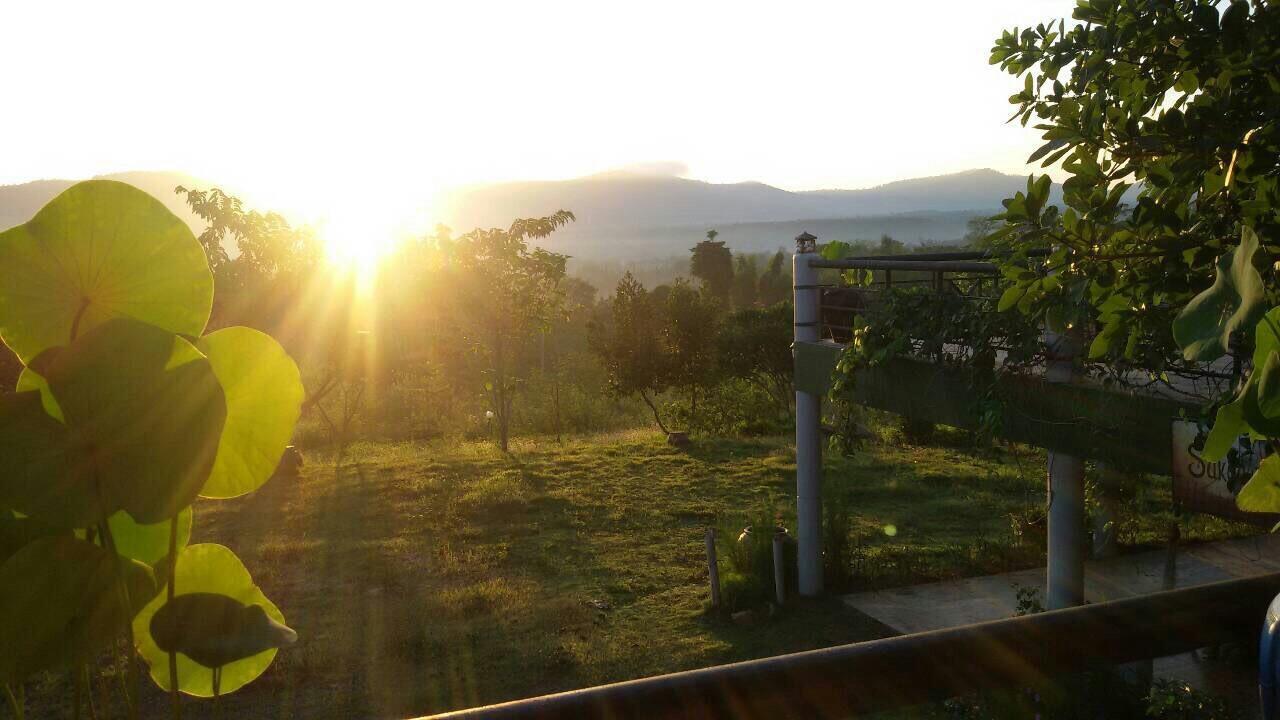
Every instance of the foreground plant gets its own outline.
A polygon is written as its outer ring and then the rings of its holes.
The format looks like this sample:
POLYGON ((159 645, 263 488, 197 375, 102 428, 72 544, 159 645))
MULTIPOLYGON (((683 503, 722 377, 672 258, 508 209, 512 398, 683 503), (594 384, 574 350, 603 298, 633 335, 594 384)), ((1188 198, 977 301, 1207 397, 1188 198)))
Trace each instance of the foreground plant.
MULTIPOLYGON (((1009 99, 1017 108, 1013 118, 1044 131, 1045 144, 1028 159, 1066 172, 1061 207, 1049 202, 1050 178, 1030 179, 1027 191, 1005 201, 1004 224, 991 239, 1013 253, 1003 267, 1010 284, 1000 305, 1019 310, 1053 330, 1092 335, 1088 357, 1122 370, 1146 370, 1152 382, 1167 382, 1167 371, 1196 370, 1229 354, 1237 381, 1221 399, 1203 454, 1211 462, 1225 458, 1241 433, 1274 441, 1280 437, 1280 298, 1275 265, 1280 258, 1280 85, 1280 5, 1264 2, 1189 0, 1155 3, 1128 0, 1080 0, 1071 26, 1062 21, 1004 33, 993 48, 991 62, 1023 80, 1021 90, 1009 99), (1025 249, 1052 247, 1045 261, 1026 260, 1025 249)), ((1280 511, 1280 457, 1270 456, 1236 498, 1244 511, 1280 511)))
MULTIPOLYGON (((124 183, 90 180, 67 189, 25 224, 0 233, 0 336, 25 365, 15 393, 0 396, 0 679, 16 715, 22 717, 21 683, 35 672, 68 668, 76 679, 76 710, 88 667, 125 639, 148 662, 155 683, 172 693, 176 715, 179 692, 209 697, 234 691, 256 678, 296 636, 230 549, 216 545, 188 545, 195 498, 231 498, 257 489, 273 474, 297 421, 304 394, 296 365, 271 337, 250 328, 232 327, 202 336, 213 302, 213 279, 203 250, 186 225, 152 197, 124 183)), ((127 682, 122 687, 130 713, 137 715, 136 690, 127 682)))

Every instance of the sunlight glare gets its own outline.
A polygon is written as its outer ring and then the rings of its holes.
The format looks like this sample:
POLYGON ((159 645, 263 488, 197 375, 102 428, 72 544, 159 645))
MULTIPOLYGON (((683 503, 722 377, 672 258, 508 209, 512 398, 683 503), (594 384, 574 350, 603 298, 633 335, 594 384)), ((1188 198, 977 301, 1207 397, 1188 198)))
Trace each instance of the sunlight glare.
POLYGON ((422 235, 429 227, 430 216, 425 203, 395 202, 384 197, 362 201, 349 197, 343 201, 330 206, 341 210, 320 214, 315 224, 323 242, 328 261, 339 269, 346 268, 353 270, 366 280, 370 279, 380 264, 397 246, 408 238, 422 235))

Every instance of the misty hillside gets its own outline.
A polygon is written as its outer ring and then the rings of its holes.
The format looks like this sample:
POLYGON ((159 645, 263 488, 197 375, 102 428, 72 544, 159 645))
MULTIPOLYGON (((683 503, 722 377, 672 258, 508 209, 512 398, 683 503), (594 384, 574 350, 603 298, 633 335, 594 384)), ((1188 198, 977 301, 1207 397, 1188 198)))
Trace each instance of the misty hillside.
MULTIPOLYGON (((954 241, 964 235, 967 219, 999 211, 1002 199, 1025 187, 1025 178, 989 170, 974 170, 942 176, 905 180, 865 189, 791 192, 757 182, 718 184, 678 177, 628 172, 611 172, 565 181, 512 182, 457 189, 445 196, 443 222, 460 233, 475 227, 507 226, 513 218, 547 215, 561 208, 573 210, 578 220, 542 243, 548 248, 582 258, 653 258, 684 254, 713 226, 734 250, 754 252, 789 246, 794 235, 807 230, 826 240, 876 239, 885 233, 907 243, 954 241)), ((0 186, 0 230, 25 221, 50 199, 73 183, 69 180, 42 180, 18 185, 0 186)), ((199 232, 204 228, 172 190, 178 184, 206 188, 212 185, 178 172, 131 172, 102 176, 128 182, 154 195, 199 232)), ((1061 195, 1055 186, 1054 201, 1061 195)))
MULTIPOLYGON (((203 223, 190 213, 182 198, 173 191, 178 184, 190 187, 206 188, 210 185, 184 173, 156 171, 136 171, 103 175, 96 178, 126 182, 147 192, 158 199, 179 217, 183 219, 198 233, 204 229, 203 223)), ((0 230, 26 222, 47 202, 78 181, 58 179, 54 180, 40 180, 14 185, 0 185, 0 230)))
MULTIPOLYGON (((968 219, 1000 211, 1001 200, 1026 187, 1026 178, 983 169, 933 177, 905 180, 865 189, 791 192, 760 183, 717 184, 677 177, 615 172, 570 180, 502 183, 458 190, 446 199, 446 224, 456 229, 505 225, 514 217, 543 216, 562 208, 572 210, 579 219, 544 242, 548 248, 583 258, 658 257, 684 253, 713 226, 735 250, 760 251, 789 245, 794 236, 805 229, 824 239, 874 239, 886 233, 907 243, 952 241, 963 237, 968 219)), ((1060 189, 1055 186, 1051 202, 1060 200, 1060 189)))
POLYGON ((461 189, 446 198, 447 222, 457 228, 503 225, 513 217, 542 216, 563 208, 574 210, 581 224, 609 228, 636 227, 666 227, 783 221, 810 218, 840 218, 928 211, 955 211, 998 212, 1001 200, 1026 187, 1026 178, 983 169, 927 178, 904 180, 866 189, 791 192, 760 183, 715 184, 686 178, 616 172, 563 181, 511 182, 461 189))

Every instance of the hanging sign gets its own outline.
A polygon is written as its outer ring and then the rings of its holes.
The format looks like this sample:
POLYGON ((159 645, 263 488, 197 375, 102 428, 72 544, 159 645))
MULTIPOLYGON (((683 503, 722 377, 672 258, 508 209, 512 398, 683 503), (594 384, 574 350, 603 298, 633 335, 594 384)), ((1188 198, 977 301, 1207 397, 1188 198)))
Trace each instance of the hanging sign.
POLYGON ((1172 468, 1174 501, 1186 510, 1241 521, 1270 526, 1275 524, 1277 515, 1241 511, 1236 504, 1236 495, 1256 470, 1265 453, 1266 443, 1251 440, 1246 436, 1239 437, 1224 460, 1215 463, 1206 460, 1199 454, 1210 427, 1207 423, 1199 421, 1174 420, 1172 430, 1172 468))

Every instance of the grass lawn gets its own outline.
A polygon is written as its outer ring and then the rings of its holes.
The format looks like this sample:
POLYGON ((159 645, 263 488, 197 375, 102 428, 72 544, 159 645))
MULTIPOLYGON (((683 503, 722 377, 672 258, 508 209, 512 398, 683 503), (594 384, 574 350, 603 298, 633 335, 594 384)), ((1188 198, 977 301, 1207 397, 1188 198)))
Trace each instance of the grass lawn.
MULTIPOLYGON (((262 679, 223 701, 227 717, 280 718, 407 717, 678 670, 880 637, 886 630, 831 598, 746 626, 704 615, 708 589, 702 530, 709 524, 726 526, 773 506, 789 517, 794 511, 794 455, 788 439, 702 440, 683 450, 670 447, 649 430, 565 442, 521 443, 508 458, 485 444, 421 445, 364 443, 351 447, 340 467, 317 450, 296 481, 274 481, 250 497, 197 504, 195 542, 220 542, 234 549, 300 635, 299 645, 282 651, 262 679)), ((1028 450, 968 450, 957 435, 942 434, 928 447, 890 439, 852 458, 827 458, 828 503, 842 503, 850 510, 848 567, 856 587, 992 572, 1044 562, 1039 545, 1015 538, 1009 517, 1043 505, 1043 457, 1028 450)), ((1166 481, 1141 485, 1122 537, 1138 545, 1161 537, 1169 514, 1166 481)), ((63 681, 47 680, 28 687, 32 716, 70 696, 63 681)), ((1184 522, 1184 538, 1210 537, 1239 531, 1216 520, 1184 522)), ((211 703, 187 701, 185 717, 214 717, 211 703)), ((165 700, 150 687, 147 716, 166 716, 165 700)))

